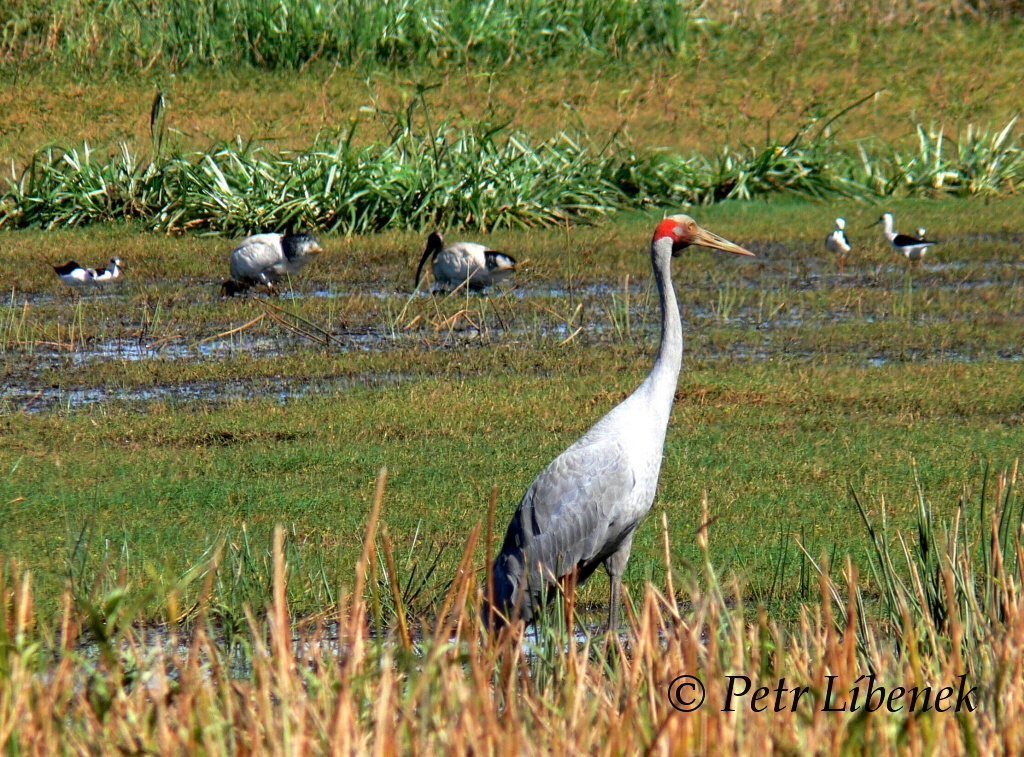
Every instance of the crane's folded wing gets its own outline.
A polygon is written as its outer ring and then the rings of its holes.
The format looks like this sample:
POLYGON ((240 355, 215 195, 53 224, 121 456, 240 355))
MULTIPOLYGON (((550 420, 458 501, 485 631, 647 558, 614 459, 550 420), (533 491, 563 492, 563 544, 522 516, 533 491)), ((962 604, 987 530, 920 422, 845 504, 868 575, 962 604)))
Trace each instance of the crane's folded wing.
POLYGON ((553 461, 537 478, 523 497, 513 523, 518 525, 520 544, 532 565, 543 564, 546 569, 563 575, 579 562, 592 560, 608 553, 610 538, 614 538, 622 528, 623 511, 628 508, 637 481, 629 459, 620 443, 609 440, 601 444, 574 445, 553 461))

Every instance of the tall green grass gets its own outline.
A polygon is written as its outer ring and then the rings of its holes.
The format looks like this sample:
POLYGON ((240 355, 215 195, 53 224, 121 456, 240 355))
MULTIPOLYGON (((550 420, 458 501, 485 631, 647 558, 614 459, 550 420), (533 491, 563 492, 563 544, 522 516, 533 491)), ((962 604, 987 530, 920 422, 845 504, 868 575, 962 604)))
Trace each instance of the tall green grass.
POLYGON ((272 68, 299 68, 317 60, 396 66, 447 62, 501 64, 513 61, 571 60, 587 54, 616 58, 637 54, 668 58, 684 56, 736 25, 759 27, 766 22, 776 23, 780 16, 797 24, 859 22, 874 25, 944 23, 951 19, 1003 19, 1022 11, 1014 0, 889 3, 871 1, 804 0, 784 6, 765 0, 705 4, 683 0, 588 2, 584 0, 493 0, 485 4, 466 0, 328 0, 189 0, 136 3, 129 0, 32 2, 21 0, 0 8, 0 62, 45 58, 86 66, 148 66, 159 60, 170 66, 244 64, 272 68))
POLYGON ((918 127, 919 149, 859 146, 857 156, 837 147, 815 121, 787 140, 687 157, 658 151, 639 152, 617 137, 601 145, 587 135, 562 133, 544 141, 499 125, 417 124, 410 110, 379 113, 389 135, 388 141, 356 146, 356 122, 336 140, 317 140, 307 151, 281 152, 238 140, 190 155, 161 153, 161 131, 155 128, 153 155, 144 158, 123 143, 113 155, 98 155, 86 145, 68 150, 52 148, 36 155, 21 172, 12 166, 8 191, 0 197, 0 227, 74 227, 96 222, 139 219, 150 228, 161 230, 205 229, 231 234, 258 229, 316 228, 347 233, 367 233, 384 229, 548 227, 581 221, 616 210, 654 205, 707 204, 733 199, 746 200, 786 193, 810 197, 877 197, 940 194, 996 196, 1017 193, 1024 184, 1024 156, 1013 120, 997 132, 970 127, 954 141, 942 132, 918 127))

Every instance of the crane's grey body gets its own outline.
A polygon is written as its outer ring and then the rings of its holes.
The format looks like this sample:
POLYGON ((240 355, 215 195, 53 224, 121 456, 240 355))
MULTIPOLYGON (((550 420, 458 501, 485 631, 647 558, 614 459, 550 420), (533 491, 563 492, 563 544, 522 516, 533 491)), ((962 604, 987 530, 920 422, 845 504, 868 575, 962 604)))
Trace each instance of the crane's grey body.
POLYGON ((414 289, 418 287, 424 263, 431 258, 431 268, 435 281, 444 287, 467 285, 470 290, 480 291, 506 278, 515 271, 516 261, 510 256, 481 244, 472 242, 456 242, 445 246, 441 232, 433 232, 428 238, 427 245, 418 267, 414 284, 414 289))
MULTIPOLYGON (((644 382, 625 400, 609 412, 540 473, 524 495, 508 527, 502 548, 494 564, 494 608, 530 622, 546 599, 550 585, 575 569, 580 584, 603 564, 611 579, 610 627, 617 627, 621 580, 630 552, 635 530, 653 503, 660 473, 666 434, 682 359, 683 345, 681 323, 670 272, 671 258, 675 253, 673 238, 664 235, 652 242, 651 257, 662 310, 662 338, 654 366, 644 382)), ((705 246, 711 240, 722 249, 751 254, 697 227, 687 216, 673 216, 663 224, 682 217, 703 235, 705 246)))
POLYGON ((322 249, 314 237, 307 234, 290 234, 267 233, 249 236, 232 251, 230 261, 230 273, 232 282, 225 282, 224 291, 229 295, 253 285, 265 285, 273 292, 276 283, 296 273, 320 253, 322 249))
POLYGON ((496 605, 511 608, 518 605, 520 616, 528 623, 542 604, 547 585, 577 567, 577 582, 582 583, 603 563, 614 582, 620 580, 630 553, 634 532, 653 503, 663 457, 663 448, 682 356, 682 338, 678 309, 669 283, 667 330, 655 369, 629 398, 606 414, 591 429, 547 466, 526 491, 510 524, 494 569, 496 605))

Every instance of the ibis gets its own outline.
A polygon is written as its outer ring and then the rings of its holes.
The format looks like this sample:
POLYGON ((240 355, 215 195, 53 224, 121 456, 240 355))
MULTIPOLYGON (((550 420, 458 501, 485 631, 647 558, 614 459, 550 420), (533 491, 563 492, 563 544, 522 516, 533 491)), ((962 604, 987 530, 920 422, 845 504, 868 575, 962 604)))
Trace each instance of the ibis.
POLYGON ((426 248, 419 262, 414 282, 414 290, 418 288, 424 266, 428 259, 431 260, 431 268, 436 282, 441 285, 457 287, 464 284, 472 291, 481 291, 507 277, 516 270, 516 260, 511 256, 478 243, 470 242, 456 242, 445 246, 442 234, 436 231, 429 235, 426 248))
POLYGON ((243 292, 252 286, 264 285, 272 293, 276 292, 275 284, 298 271, 323 251, 320 244, 314 235, 306 233, 287 234, 263 233, 247 237, 232 251, 230 261, 230 279, 222 284, 222 295, 231 296, 243 292))

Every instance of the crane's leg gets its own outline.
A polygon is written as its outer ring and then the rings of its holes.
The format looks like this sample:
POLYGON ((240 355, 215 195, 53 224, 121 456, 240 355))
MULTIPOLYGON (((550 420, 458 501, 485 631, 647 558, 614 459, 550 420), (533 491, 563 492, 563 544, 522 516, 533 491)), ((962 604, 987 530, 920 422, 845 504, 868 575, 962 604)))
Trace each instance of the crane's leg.
POLYGON ((617 632, 619 624, 619 611, 621 602, 622 578, 631 550, 633 534, 631 534, 622 542, 617 551, 607 558, 603 564, 610 577, 609 631, 617 632))
POLYGON ((609 631, 616 633, 619 625, 619 608, 621 601, 621 575, 610 575, 611 584, 610 593, 609 626, 609 631))

